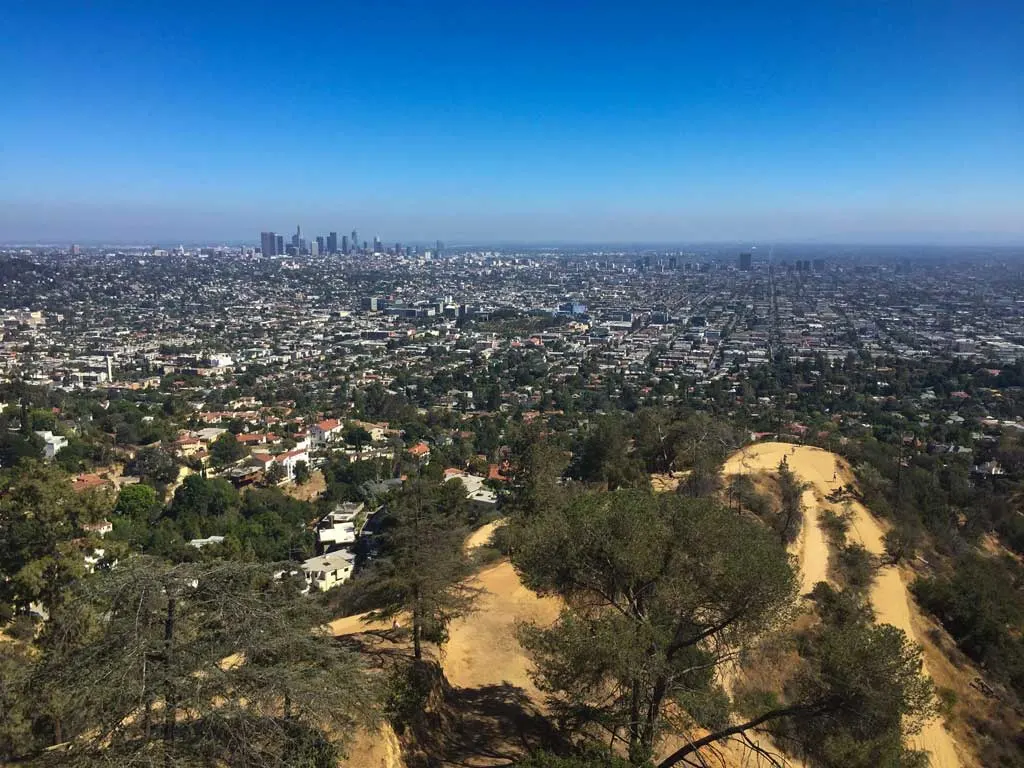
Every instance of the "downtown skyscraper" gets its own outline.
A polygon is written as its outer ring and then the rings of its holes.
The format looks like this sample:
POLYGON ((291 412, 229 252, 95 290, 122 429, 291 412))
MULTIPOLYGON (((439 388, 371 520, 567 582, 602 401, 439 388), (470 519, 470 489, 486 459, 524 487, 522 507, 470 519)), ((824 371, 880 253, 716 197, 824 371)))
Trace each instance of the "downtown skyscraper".
POLYGON ((270 256, 270 257, 278 255, 277 250, 277 237, 274 232, 266 232, 261 232, 260 243, 261 241, 261 251, 264 256, 270 256))

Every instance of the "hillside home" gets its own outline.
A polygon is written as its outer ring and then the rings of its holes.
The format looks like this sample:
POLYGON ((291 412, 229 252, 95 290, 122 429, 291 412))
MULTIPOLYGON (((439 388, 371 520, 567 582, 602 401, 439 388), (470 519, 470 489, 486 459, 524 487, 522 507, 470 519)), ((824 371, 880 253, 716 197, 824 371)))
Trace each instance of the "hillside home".
POLYGON ((310 586, 314 586, 322 591, 326 591, 349 580, 354 568, 355 555, 345 550, 339 550, 325 554, 312 557, 302 563, 302 569, 310 586))

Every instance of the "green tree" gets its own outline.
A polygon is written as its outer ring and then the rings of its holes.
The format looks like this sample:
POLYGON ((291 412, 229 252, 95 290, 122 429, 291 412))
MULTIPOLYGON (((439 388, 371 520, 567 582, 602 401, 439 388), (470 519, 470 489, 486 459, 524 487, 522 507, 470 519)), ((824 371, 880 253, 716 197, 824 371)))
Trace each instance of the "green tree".
POLYGON ((394 495, 389 506, 384 537, 385 559, 375 586, 381 608, 371 614, 375 618, 391 618, 409 612, 415 659, 421 659, 423 640, 444 644, 447 639, 447 631, 451 620, 470 611, 477 591, 465 583, 472 569, 462 545, 466 530, 464 523, 444 500, 443 489, 423 479, 415 479, 394 495))
POLYGON ((212 479, 193 474, 187 477, 183 483, 176 491, 170 503, 165 510, 164 517, 172 523, 185 539, 224 533, 231 522, 237 518, 240 501, 238 493, 229 482, 221 478, 212 479))
POLYGON ((294 470, 294 480, 297 484, 302 485, 309 481, 311 474, 308 463, 304 461, 297 461, 294 470))
POLYGON ((274 461, 266 471, 264 477, 266 484, 271 486, 276 485, 285 479, 286 475, 286 471, 284 467, 281 463, 274 461))
POLYGON ((155 489, 144 483, 138 483, 124 486, 120 489, 114 509, 115 514, 133 521, 140 521, 148 524, 159 515, 161 505, 155 489))
POLYGON ((565 495, 565 487, 559 482, 569 462, 569 453, 549 437, 544 436, 538 426, 529 425, 514 432, 510 440, 510 465, 509 476, 512 506, 517 513, 528 515, 557 504, 565 495))
POLYGON ((587 433, 575 454, 573 472, 574 476, 586 482, 605 484, 611 490, 621 487, 643 487, 649 484, 649 480, 637 456, 631 453, 629 436, 620 418, 608 416, 600 419, 587 433))
POLYGON ((215 439, 210 447, 211 460, 215 467, 225 467, 235 463, 246 455, 246 447, 238 441, 235 435, 229 432, 225 432, 215 439))
POLYGON ((173 455, 165 449, 157 447, 140 449, 132 460, 126 464, 126 474, 137 476, 143 481, 150 484, 159 489, 163 489, 177 480, 179 473, 179 464, 173 455))
POLYGON ((802 500, 802 495, 808 486, 797 479, 785 460, 778 465, 777 474, 780 496, 778 509, 769 522, 784 544, 789 544, 796 540, 803 523, 804 511, 802 500))
POLYGON ((0 433, 0 468, 12 468, 24 459, 35 460, 43 460, 43 440, 31 432, 27 434, 19 432, 13 432, 3 429, 0 433))
POLYGON ((905 560, 913 558, 921 544, 923 536, 920 525, 915 519, 898 520, 891 529, 884 534, 883 545, 890 564, 897 565, 905 560))
POLYGON ((665 708, 683 702, 690 711, 703 711, 706 726, 721 723, 726 695, 716 683, 715 670, 763 631, 775 626, 789 611, 797 585, 783 547, 764 527, 708 501, 626 490, 582 496, 563 509, 547 509, 519 526, 519 546, 512 559, 527 585, 543 593, 559 593, 567 604, 552 627, 524 626, 520 639, 536 664, 538 685, 549 695, 553 711, 572 723, 600 725, 625 744, 634 765, 648 760, 665 728, 665 708))
POLYGON ((100 521, 109 510, 109 501, 102 492, 75 493, 66 474, 53 466, 29 461, 21 464, 12 472, 0 478, 0 606, 13 606, 20 611, 27 611, 30 604, 38 600, 49 608, 57 605, 63 598, 65 588, 85 572, 84 554, 98 543, 82 526, 100 521))
POLYGON ((40 764, 83 766, 116 764, 122 766, 224 764, 323 768, 336 765, 339 743, 370 710, 369 683, 355 657, 324 634, 326 619, 315 602, 298 594, 296 584, 273 580, 271 567, 228 563, 170 565, 158 560, 138 557, 122 562, 117 569, 83 580, 63 609, 54 615, 39 643, 40 652, 29 679, 37 701, 37 727, 49 724, 58 747, 37 756, 40 764))
POLYGON ((357 452, 361 452, 362 448, 368 445, 372 442, 372 437, 371 433, 361 426, 353 426, 345 431, 345 440, 348 444, 353 446, 357 452))

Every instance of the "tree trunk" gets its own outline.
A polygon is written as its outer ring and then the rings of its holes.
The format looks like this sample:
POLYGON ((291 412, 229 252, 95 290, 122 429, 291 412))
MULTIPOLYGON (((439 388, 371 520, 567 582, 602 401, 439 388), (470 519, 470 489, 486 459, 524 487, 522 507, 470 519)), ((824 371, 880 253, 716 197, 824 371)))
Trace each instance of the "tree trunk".
POLYGON ((164 638, 164 684, 165 714, 163 738, 164 742, 164 760, 165 766, 171 766, 171 748, 173 743, 176 717, 176 705, 173 682, 172 664, 173 660, 173 643, 175 623, 176 598, 169 594, 168 599, 164 638))
POLYGON ((421 660, 422 656, 421 639, 421 623, 422 621, 420 607, 420 596, 418 584, 413 590, 413 607, 412 614, 414 657, 417 660, 421 660))
POLYGON ((641 764, 647 759, 645 754, 642 754, 642 747, 640 713, 640 700, 639 681, 634 678, 631 683, 630 700, 629 745, 628 750, 630 762, 634 764, 641 764))
POLYGON ((660 676, 656 681, 649 703, 643 726, 641 738, 641 744, 645 755, 645 759, 649 759, 653 754, 655 736, 660 715, 660 707, 667 691, 668 683, 666 676, 660 676))

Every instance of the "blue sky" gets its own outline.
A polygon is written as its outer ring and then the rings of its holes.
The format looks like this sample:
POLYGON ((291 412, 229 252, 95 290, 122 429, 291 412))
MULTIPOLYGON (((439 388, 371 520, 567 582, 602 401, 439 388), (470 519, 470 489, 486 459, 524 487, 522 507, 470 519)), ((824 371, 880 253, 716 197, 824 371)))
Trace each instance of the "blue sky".
POLYGON ((5 0, 0 16, 8 30, 0 54, 0 239, 255 239, 259 229, 358 230, 390 240, 649 241, 1024 242, 1024 4, 1018 0, 817 0, 813 2, 411 2, 137 2, 5 0))

